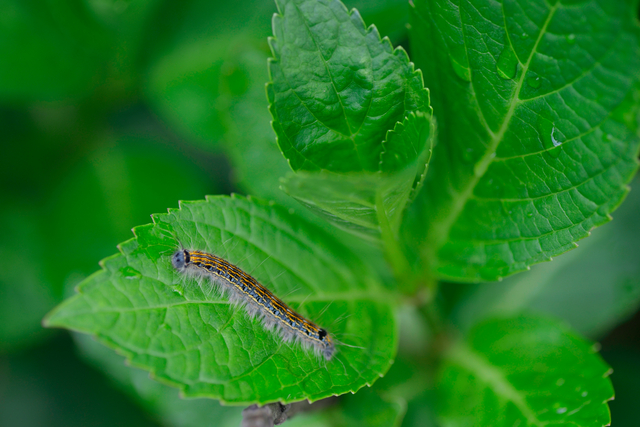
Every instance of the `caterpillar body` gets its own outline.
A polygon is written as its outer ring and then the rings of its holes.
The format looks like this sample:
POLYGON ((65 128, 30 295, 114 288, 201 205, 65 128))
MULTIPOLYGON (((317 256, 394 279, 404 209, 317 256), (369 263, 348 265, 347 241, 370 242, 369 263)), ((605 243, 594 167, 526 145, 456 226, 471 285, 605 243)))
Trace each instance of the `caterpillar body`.
POLYGON ((328 332, 297 313, 250 275, 231 263, 215 255, 200 251, 180 249, 172 255, 171 261, 174 268, 181 273, 209 279, 212 283, 218 285, 231 301, 243 305, 251 317, 258 316, 262 319, 267 329, 276 329, 285 341, 299 341, 305 348, 309 348, 327 360, 331 359, 335 352, 335 344, 328 332))

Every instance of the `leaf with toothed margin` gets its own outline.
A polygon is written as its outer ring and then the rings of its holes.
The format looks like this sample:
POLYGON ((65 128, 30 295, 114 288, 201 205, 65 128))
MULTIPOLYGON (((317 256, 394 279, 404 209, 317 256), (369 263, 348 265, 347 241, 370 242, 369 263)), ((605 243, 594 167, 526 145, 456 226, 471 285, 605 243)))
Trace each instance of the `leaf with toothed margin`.
POLYGON ((269 40, 274 57, 268 62, 271 80, 267 87, 274 128, 283 154, 288 159, 293 170, 348 172, 366 171, 373 172, 378 170, 386 133, 411 112, 430 113, 428 92, 424 87, 421 73, 415 69, 402 48, 393 49, 388 39, 381 39, 375 26, 366 27, 356 9, 349 12, 339 0, 276 0, 279 13, 273 16, 274 37, 269 40))
POLYGON ((282 189, 301 203, 337 226, 365 238, 376 238, 380 236, 381 223, 389 223, 391 229, 396 232, 400 225, 405 208, 419 190, 426 174, 426 167, 430 158, 434 125, 429 117, 419 112, 410 114, 403 123, 398 123, 394 131, 390 131, 385 145, 388 149, 383 152, 378 173, 337 174, 328 172, 317 173, 301 171, 297 173, 291 173, 281 181, 282 189), (420 147, 414 147, 411 143, 419 141, 420 147))
POLYGON ((135 238, 120 245, 120 253, 104 260, 102 269, 79 285, 78 294, 65 301, 46 317, 45 324, 51 327, 62 327, 91 334, 127 357, 133 365, 150 371, 156 380, 178 387, 187 396, 216 398, 227 404, 290 402, 306 399, 311 401, 356 390, 374 381, 386 372, 395 353, 397 338, 390 296, 356 256, 331 236, 279 207, 253 199, 218 196, 202 201, 180 203, 180 208, 154 216, 154 224, 135 227, 135 238), (297 344, 283 342, 275 333, 265 329, 259 319, 251 320, 238 308, 212 290, 208 283, 187 279, 172 268, 170 256, 180 245, 217 254, 251 274, 299 312, 326 328, 339 341, 336 355, 328 363, 297 344))
POLYGON ((438 407, 441 424, 448 427, 477 426, 553 426, 600 427, 611 424, 611 416, 607 402, 613 399, 614 393, 610 378, 611 370, 594 350, 594 346, 579 337, 562 325, 552 320, 533 317, 518 317, 491 320, 476 327, 464 341, 453 346, 445 355, 436 386, 440 399, 438 407))
POLYGON ((424 88, 421 73, 415 69, 402 48, 393 49, 388 39, 381 39, 374 25, 367 28, 356 10, 349 12, 341 2, 336 0, 277 0, 279 13, 273 17, 274 38, 270 39, 273 57, 269 63, 271 81, 267 88, 274 128, 280 148, 296 174, 290 174, 283 182, 283 189, 299 201, 340 227, 359 235, 377 238, 380 233, 381 222, 388 222, 392 230, 397 230, 404 209, 420 187, 430 156, 434 130, 428 91, 424 88), (323 174, 303 173, 319 171, 323 174))
POLYGON ((637 19, 637 1, 586 1, 508 0, 497 2, 482 0, 443 1, 439 0, 415 0, 412 10, 412 58, 423 71, 438 124, 440 143, 435 149, 424 189, 413 205, 412 221, 406 224, 406 235, 411 237, 422 262, 441 277, 454 281, 485 281, 499 279, 571 249, 595 227, 604 223, 626 194, 626 186, 636 169, 639 143, 637 115, 627 114, 638 107, 637 83, 640 66, 640 35, 637 19))
POLYGON ((640 253, 637 249, 640 241, 640 223, 637 216, 640 211, 640 175, 636 175, 625 203, 616 212, 615 220, 599 228, 574 251, 550 262, 532 268, 531 272, 510 277, 500 282, 486 283, 455 287, 468 289, 463 298, 452 304, 454 308, 450 318, 459 327, 466 328, 486 318, 525 312, 537 312, 563 319, 577 332, 592 339, 599 339, 637 312, 640 307, 640 253))

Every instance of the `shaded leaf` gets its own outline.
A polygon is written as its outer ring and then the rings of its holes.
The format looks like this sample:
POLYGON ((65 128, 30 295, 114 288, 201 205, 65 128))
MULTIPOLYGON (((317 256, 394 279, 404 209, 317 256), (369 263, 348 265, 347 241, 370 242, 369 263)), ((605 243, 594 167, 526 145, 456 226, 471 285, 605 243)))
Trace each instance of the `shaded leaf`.
POLYGON ((406 409, 406 402, 402 399, 383 396, 374 389, 365 388, 354 395, 346 395, 332 406, 321 410, 312 410, 307 413, 299 414, 287 421, 287 426, 292 427, 392 427, 400 425, 406 409))
POLYGON ((22 351, 16 354, 0 356, 0 415, 0 423, 4 426, 37 427, 103 427, 122 426, 161 427, 158 423, 152 420, 122 394, 110 386, 109 382, 97 371, 88 367, 78 359, 70 338, 67 334, 56 334, 55 338, 50 339, 27 351, 22 351))
POLYGON ((130 236, 129 230, 137 224, 148 221, 149 212, 162 210, 181 196, 195 198, 217 189, 202 171, 186 159, 176 156, 177 151, 163 148, 163 140, 120 135, 106 140, 91 141, 96 145, 91 154, 65 171, 65 176, 47 193, 46 210, 49 220, 57 225, 53 228, 47 229, 44 233, 50 253, 44 259, 54 285, 59 289, 69 280, 74 286, 96 269, 96 261, 112 253, 114 245, 130 236))
POLYGON ((0 215, 0 228, 4 230, 0 248, 0 354, 13 351, 31 345, 47 336, 49 331, 43 330, 41 326, 41 318, 61 299, 50 284, 44 269, 44 262, 46 252, 42 237, 41 224, 37 215, 13 204, 6 200, 0 215))
POLYGON ((50 1, 45 2, 30 0, 10 0, 3 2, 0 14, 0 55, 5 65, 0 68, 0 95, 4 102, 15 102, 77 98, 85 95, 96 86, 95 77, 103 73, 102 62, 108 57, 109 39, 108 35, 79 1, 54 2, 50 1))
POLYGON ((236 407, 225 407, 216 401, 209 399, 184 399, 179 396, 179 392, 175 389, 150 379, 148 372, 126 366, 124 358, 98 342, 88 335, 80 334, 74 334, 74 338, 83 359, 106 375, 121 389, 166 426, 185 427, 200 427, 211 423, 211 420, 216 420, 216 426, 223 427, 236 427, 240 424, 242 408, 236 407))
POLYGON ((438 408, 443 425, 448 426, 490 425, 495 426, 556 426, 565 425, 601 427, 609 424, 611 419, 607 402, 613 398, 613 389, 609 377, 610 369, 594 351, 591 345, 554 321, 529 317, 491 320, 475 328, 464 343, 459 344, 446 354, 440 375, 438 388, 440 399, 438 408))

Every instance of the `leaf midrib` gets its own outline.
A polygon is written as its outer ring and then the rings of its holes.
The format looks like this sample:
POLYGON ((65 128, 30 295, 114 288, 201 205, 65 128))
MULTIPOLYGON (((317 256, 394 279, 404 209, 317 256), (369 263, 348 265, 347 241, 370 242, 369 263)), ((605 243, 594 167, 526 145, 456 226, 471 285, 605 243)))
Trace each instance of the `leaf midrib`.
MULTIPOLYGON (((358 148, 355 139, 355 135, 351 128, 342 99, 338 91, 331 71, 314 36, 310 28, 305 16, 296 3, 292 3, 299 14, 304 25, 317 50, 318 54, 321 59, 325 69, 330 77, 332 87, 340 104, 343 115, 350 135, 344 135, 351 139, 354 145, 354 147, 359 158, 358 148)), ((318 120, 321 123, 327 128, 334 131, 322 121, 318 120)))
POLYGON ((498 367, 492 364, 481 354, 464 344, 458 344, 448 355, 450 361, 465 369, 485 383, 489 385, 491 389, 497 396, 501 397, 515 405, 523 416, 527 419, 528 424, 539 427, 543 427, 546 423, 537 418, 536 414, 519 391, 506 377, 503 371, 498 367))
MULTIPOLYGON (((427 245, 428 250, 426 253, 427 257, 437 257, 437 251, 448 239, 453 225, 461 214, 467 202, 470 200, 474 190, 480 180, 485 174, 494 159, 498 148, 508 128, 514 113, 517 106, 521 105, 525 101, 520 101, 519 96, 525 80, 531 60, 537 51, 538 46, 544 35, 550 22, 558 8, 560 3, 555 4, 557 5, 552 6, 546 19, 532 48, 526 63, 524 64, 520 78, 514 89, 514 95, 513 100, 498 132, 495 134, 487 124, 484 129, 492 136, 491 141, 487 148, 486 152, 474 168, 474 173, 468 183, 455 199, 449 212, 449 215, 441 221, 438 227, 432 227, 432 230, 440 230, 431 240, 433 244, 427 245)), ((482 109, 478 106, 478 113, 482 121, 486 123, 482 109)), ((437 260, 437 259, 430 261, 436 261, 432 264, 437 264, 437 260)), ((462 13, 460 17, 462 23, 462 13)))

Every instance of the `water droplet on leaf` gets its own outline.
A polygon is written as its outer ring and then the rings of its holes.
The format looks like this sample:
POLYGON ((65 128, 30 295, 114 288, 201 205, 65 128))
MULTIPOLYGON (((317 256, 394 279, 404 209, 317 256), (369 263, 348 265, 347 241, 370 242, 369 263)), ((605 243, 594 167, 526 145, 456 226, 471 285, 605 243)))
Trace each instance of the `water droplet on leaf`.
POLYGON ((557 140, 554 136, 554 134, 556 129, 557 128, 553 127, 550 137, 551 137, 552 144, 556 147, 561 145, 562 143, 562 142, 557 140))
POLYGON ((456 75, 463 80, 469 82, 471 81, 471 71, 468 67, 464 66, 458 62, 451 56, 449 56, 450 62, 456 75))
POLYGON ((541 117, 539 120, 539 129, 542 141, 542 144, 544 148, 551 157, 556 158, 560 155, 561 151, 560 147, 562 144, 562 140, 558 130, 556 128, 553 123, 548 120, 541 117))
POLYGON ((561 407, 556 410, 556 411, 558 414, 562 414, 567 412, 567 408, 565 407, 561 407))
POLYGON ((474 154, 474 150, 471 148, 465 148, 462 153, 464 162, 467 163, 474 163, 475 158, 474 154))
POLYGON ((141 277, 142 276, 140 272, 136 270, 129 266, 121 267, 120 271, 122 274, 126 279, 136 279, 141 277))
POLYGON ((575 42, 575 34, 569 34, 565 36, 566 39, 569 44, 574 44, 575 42))
POLYGON ((533 75, 527 79, 527 82, 529 86, 535 89, 539 88, 541 85, 542 81, 540 77, 538 76, 533 75))

